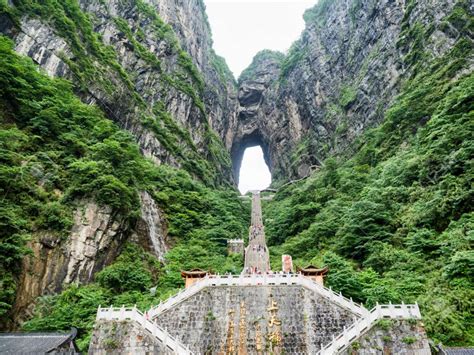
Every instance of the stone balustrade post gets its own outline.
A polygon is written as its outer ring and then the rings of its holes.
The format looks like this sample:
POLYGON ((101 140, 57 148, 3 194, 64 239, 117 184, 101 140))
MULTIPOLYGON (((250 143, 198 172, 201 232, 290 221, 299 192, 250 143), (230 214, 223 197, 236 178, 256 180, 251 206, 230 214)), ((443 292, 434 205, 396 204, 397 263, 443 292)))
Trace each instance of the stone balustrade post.
POLYGON ((354 324, 356 326, 354 327, 357 334, 358 336, 361 332, 361 325, 359 320, 356 320, 354 324))
POLYGON ((99 305, 98 308, 96 316, 96 323, 100 318, 101 320, 101 305, 99 305))
POLYGON ((108 312, 107 313, 106 319, 108 320, 112 320, 113 318, 113 305, 111 305, 108 312))
POLYGON ((152 329, 153 329, 153 333, 155 337, 158 337, 158 332, 159 330, 156 319, 153 321, 153 325, 154 325, 152 329))
POLYGON ((347 344, 349 342, 347 330, 346 326, 344 326, 343 329, 343 336, 344 344, 347 344))

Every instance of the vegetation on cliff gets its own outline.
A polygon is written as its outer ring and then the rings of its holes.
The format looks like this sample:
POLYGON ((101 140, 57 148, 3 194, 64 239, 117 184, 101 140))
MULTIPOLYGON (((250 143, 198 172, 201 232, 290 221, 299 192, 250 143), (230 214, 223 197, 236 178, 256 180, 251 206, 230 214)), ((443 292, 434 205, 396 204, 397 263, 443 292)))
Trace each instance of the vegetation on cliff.
POLYGON ((130 221, 131 226, 139 214, 139 191, 148 191, 166 213, 170 241, 176 245, 166 257, 166 266, 153 262, 153 272, 149 275, 150 262, 145 268, 135 265, 140 258, 121 256, 116 263, 96 276, 100 286, 73 287, 58 296, 44 298, 35 319, 28 325, 29 329, 64 329, 79 323, 81 338, 89 327, 81 328, 82 322, 89 322, 89 315, 80 321, 81 316, 101 304, 114 303, 118 296, 123 304, 140 303, 148 297, 148 288, 158 283, 158 297, 182 284, 179 271, 182 267, 199 267, 212 269, 217 272, 237 271, 242 261, 226 256, 226 239, 240 237, 246 230, 249 210, 238 201, 236 190, 210 188, 192 178, 187 172, 164 165, 156 166, 141 154, 131 135, 121 130, 96 107, 84 104, 75 96, 69 82, 50 78, 39 71, 29 58, 22 58, 13 51, 10 40, 0 37, 0 186, 2 198, 0 209, 0 316, 7 316, 15 297, 15 285, 22 257, 28 253, 27 241, 41 230, 66 239, 72 224, 72 211, 76 208, 78 199, 92 199, 103 205, 108 205, 130 221), (88 308, 81 302, 71 307, 75 298, 85 297, 88 308), (61 309, 61 302, 69 305, 69 310, 61 309), (124 296, 133 289, 135 296, 124 296), (48 306, 48 312, 40 311, 48 306), (121 287, 115 286, 125 280, 121 287))
POLYGON ((279 64, 284 60, 285 56, 282 52, 270 50, 262 50, 253 57, 252 62, 245 70, 243 70, 238 79, 239 83, 244 82, 242 81, 248 80, 255 77, 258 73, 256 71, 258 68, 258 64, 266 61, 273 62, 279 64))
MULTIPOLYGON (((240 272, 242 259, 226 255, 225 240, 246 234, 249 212, 226 182, 218 167, 230 168, 229 156, 206 120, 204 103, 205 82, 187 53, 181 48, 173 32, 144 1, 136 1, 138 14, 149 22, 158 40, 163 40, 176 60, 176 70, 159 75, 163 91, 174 89, 191 100, 205 128, 203 138, 207 153, 196 147, 188 129, 177 123, 158 99, 148 108, 131 75, 122 67, 113 48, 105 45, 93 30, 92 18, 82 12, 76 1, 13 1, 16 7, 0 0, 0 16, 8 16, 20 25, 20 17, 26 15, 46 21, 70 46, 75 60, 63 56, 74 76, 74 83, 48 78, 29 60, 16 55, 8 38, 0 38, 0 317, 7 318, 15 298, 15 288, 23 257, 29 253, 28 242, 42 231, 66 240, 72 224, 72 213, 84 199, 110 206, 133 226, 139 214, 139 191, 148 191, 166 215, 171 246, 164 265, 136 245, 127 243, 118 259, 98 273, 90 285, 71 285, 58 295, 40 297, 33 317, 23 328, 31 330, 51 330, 78 327, 80 348, 86 350, 98 305, 134 305, 144 310, 183 286, 179 270, 198 267, 219 272, 240 272), (83 104, 74 94, 87 95, 88 85, 99 85, 105 94, 115 95, 117 82, 124 91, 115 98, 141 111, 140 122, 179 163, 182 169, 154 165, 142 155, 132 136, 118 128, 98 107, 83 104)), ((311 263, 330 266, 329 286, 371 307, 376 302, 419 302, 430 337, 446 344, 474 344, 474 273, 474 240, 473 189, 474 75, 466 68, 472 61, 472 18, 467 11, 468 1, 460 1, 438 30, 460 33, 451 51, 434 59, 424 45, 434 29, 429 25, 407 21, 416 3, 409 0, 398 43, 402 63, 407 69, 401 93, 385 114, 384 123, 359 138, 352 157, 333 157, 326 160, 322 168, 306 180, 281 188, 272 201, 265 202, 264 210, 273 268, 277 270, 281 254, 291 254, 300 266, 311 263)), ((127 20, 114 17, 113 22, 146 67, 161 71, 163 62, 143 45, 144 33, 131 27, 127 20)), ((281 64, 280 85, 307 54, 301 41, 295 43, 288 55, 263 50, 253 61, 268 59, 281 64)), ((357 80, 336 89, 340 97, 327 105, 328 118, 341 116, 357 97, 357 80)), ((308 25, 323 26, 331 0, 324 0, 304 15, 308 25)), ((211 63, 222 82, 233 78, 223 60, 211 52, 211 63)), ((302 155, 316 145, 309 134, 295 155, 302 155)), ((255 75, 254 65, 241 74, 240 82, 255 75)))
MULTIPOLYGON (((111 19, 117 30, 130 42, 128 48, 141 60, 144 68, 151 68, 157 80, 155 91, 163 94, 173 89, 189 97, 194 105, 195 115, 202 123, 202 139, 206 144, 199 149, 190 137, 188 130, 172 119, 167 121, 162 109, 157 111, 147 105, 147 97, 151 94, 142 92, 136 79, 137 74, 128 71, 113 45, 104 43, 100 35, 94 31, 95 18, 82 10, 77 0, 67 0, 58 2, 54 0, 39 1, 14 0, 11 5, 6 1, 0 1, 0 14, 9 17, 19 30, 24 18, 36 18, 50 26, 58 36, 66 41, 71 54, 58 53, 72 73, 75 92, 81 95, 92 95, 111 120, 121 121, 110 107, 112 102, 117 103, 131 111, 139 112, 140 123, 151 129, 157 140, 189 173, 208 184, 226 184, 230 174, 231 164, 221 140, 217 139, 209 124, 204 103, 204 79, 187 52, 183 50, 171 26, 163 21, 152 6, 143 1, 131 2, 122 2, 121 7, 133 9, 141 24, 147 24, 144 28, 131 28, 130 19, 115 17, 111 19), (150 51, 144 30, 157 42, 166 47, 166 56, 174 58, 172 71, 166 67, 158 55, 150 51)), ((225 61, 212 52, 208 55, 213 59, 217 77, 225 87, 231 77, 225 61)), ((159 98, 156 106, 161 106, 165 96, 159 98)))
MULTIPOLYGON (((461 36, 450 51, 438 58, 429 58, 420 44, 420 36, 427 36, 432 29, 415 23, 406 27, 399 44, 406 47, 405 64, 411 67, 412 76, 404 83, 401 93, 385 114, 383 125, 368 132, 358 140, 356 153, 352 158, 334 157, 327 159, 321 169, 306 180, 282 188, 264 208, 269 242, 273 258, 272 265, 278 265, 280 254, 291 254, 299 266, 309 263, 329 266, 328 286, 372 307, 376 302, 385 303, 416 302, 420 304, 426 328, 430 337, 446 344, 474 344, 474 319, 472 313, 474 296, 473 203, 474 113, 474 74, 467 69, 474 48, 471 41, 461 36)), ((463 33, 473 24, 469 20, 449 23, 463 33)), ((467 20, 465 4, 461 2, 453 11, 467 20)), ((451 21, 452 15, 445 20, 451 21)))

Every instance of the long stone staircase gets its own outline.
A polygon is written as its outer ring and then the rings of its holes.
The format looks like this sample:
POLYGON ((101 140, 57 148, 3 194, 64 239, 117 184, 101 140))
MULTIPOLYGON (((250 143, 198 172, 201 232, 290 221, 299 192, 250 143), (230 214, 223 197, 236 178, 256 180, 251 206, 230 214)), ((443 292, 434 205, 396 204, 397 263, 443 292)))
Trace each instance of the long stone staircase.
MULTIPOLYGON (((370 310, 301 274, 290 274, 271 271, 265 237, 259 193, 253 193, 251 225, 249 229, 249 243, 245 250, 245 267, 240 275, 208 275, 142 314, 137 308, 98 308, 96 322, 131 322, 143 329, 156 341, 154 353, 177 354, 263 354, 269 353, 304 354, 338 354, 346 352, 352 344, 362 337, 367 337, 378 321, 385 318, 398 320, 422 318, 417 304, 379 305, 370 310), (277 335, 273 326, 279 323, 277 335), (266 340, 266 347, 261 347, 266 340)), ((404 354, 429 354, 424 350, 404 354)), ((98 350, 90 353, 106 353, 98 350)), ((133 351, 138 353, 136 346, 133 351)))
POLYGON ((245 250, 245 263, 243 273, 259 273, 263 274, 270 271, 269 253, 265 238, 265 232, 263 222, 260 197, 260 193, 252 193, 252 206, 251 225, 249 229, 249 243, 245 250))

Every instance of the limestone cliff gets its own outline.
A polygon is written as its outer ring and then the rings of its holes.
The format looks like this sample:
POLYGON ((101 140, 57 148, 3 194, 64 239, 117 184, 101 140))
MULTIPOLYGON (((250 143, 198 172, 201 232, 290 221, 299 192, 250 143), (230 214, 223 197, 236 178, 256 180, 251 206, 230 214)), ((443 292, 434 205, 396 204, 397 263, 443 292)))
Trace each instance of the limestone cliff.
MULTIPOLYGON (((322 0, 305 14, 306 29, 287 55, 266 51, 258 55, 240 79, 238 89, 224 61, 212 51, 212 40, 202 0, 177 1, 169 0, 112 1, 43 2, 14 0, 0 3, 0 33, 12 38, 16 52, 30 57, 51 76, 70 80, 82 102, 99 106, 109 119, 132 134, 144 154, 158 165, 165 164, 186 170, 194 177, 208 185, 231 184, 237 180, 244 148, 250 145, 261 144, 274 178, 284 180, 304 176, 331 154, 350 154, 358 136, 382 121, 386 109, 399 92, 406 78, 417 69, 417 49, 422 47, 428 57, 441 56, 449 50, 461 35, 456 22, 448 17, 456 4, 461 4, 472 13, 474 8, 467 1, 405 0, 322 0), (429 28, 427 37, 420 37, 417 31, 419 27, 429 28)), ((14 308, 18 320, 25 316, 33 299, 37 296, 60 291, 64 285, 72 282, 89 283, 93 278, 93 274, 114 260, 126 240, 136 241, 160 258, 167 249, 167 221, 159 205, 147 191, 140 193, 140 219, 133 221, 107 206, 101 206, 94 200, 76 201, 72 229, 65 240, 45 231, 36 231, 30 244, 33 254, 24 260, 17 291, 17 303, 14 308)), ((463 36, 473 39, 471 31, 463 36)))
POLYGON ((165 163, 184 168, 197 177, 209 183, 231 181, 230 163, 223 150, 223 146, 216 133, 223 137, 227 131, 229 119, 234 111, 234 81, 223 60, 213 52, 211 35, 203 3, 199 0, 187 1, 178 4, 172 1, 109 1, 105 3, 98 1, 79 1, 77 5, 55 10, 49 17, 47 5, 37 11, 26 2, 18 1, 8 10, 16 16, 2 15, 2 32, 13 38, 18 53, 30 56, 50 75, 72 80, 76 85, 77 92, 85 102, 99 105, 110 118, 135 136, 144 154, 159 164, 165 163))
MULTIPOLYGON (((49 76, 63 78, 71 81, 77 94, 85 103, 98 105, 107 117, 132 134, 138 143, 143 154, 153 160, 157 165, 166 164, 186 170, 196 178, 210 185, 232 182, 230 161, 219 136, 224 137, 235 108, 235 83, 223 60, 213 52, 210 30, 202 1, 196 0, 182 2, 166 1, 97 1, 62 2, 58 7, 53 3, 40 4, 18 1, 2 4, 0 10, 0 32, 12 39, 17 53, 31 57, 49 76)), ((30 315, 35 297, 59 292, 69 283, 88 283, 94 279, 94 274, 113 261, 126 241, 135 241, 162 260, 167 248, 167 221, 160 207, 148 192, 142 191, 140 195, 140 217, 132 220, 107 206, 100 206, 93 200, 77 201, 71 230, 68 236, 61 238, 50 232, 36 231, 29 245, 33 253, 24 259, 18 283, 13 317, 17 323, 30 315)))
POLYGON ((94 201, 80 201, 74 213, 73 225, 67 239, 61 238, 53 233, 43 232, 38 232, 29 244, 32 254, 23 260, 22 271, 18 285, 16 302, 14 308, 14 319, 18 323, 32 315, 36 297, 60 292, 64 286, 72 283, 85 284, 94 279, 94 274, 113 261, 120 253, 125 241, 131 240, 137 243, 161 260, 167 250, 166 241, 166 221, 156 204, 148 193, 142 192, 140 196, 142 204, 141 216, 134 225, 130 225, 130 221, 119 214, 108 206, 98 206, 94 201))
POLYGON ((416 49, 424 50, 429 58, 439 57, 446 53, 462 35, 449 16, 456 4, 467 7, 458 1, 398 1, 348 0, 327 1, 321 0, 316 6, 305 13, 306 28, 284 58, 281 54, 265 51, 256 56, 250 67, 244 72, 239 80, 239 119, 234 135, 232 154, 234 165, 234 175, 239 170, 244 144, 261 144, 274 178, 280 180, 307 175, 312 166, 319 166, 325 158, 332 154, 344 153, 349 154, 353 151, 357 137, 383 120, 384 113, 394 98, 399 93, 404 81, 414 70, 414 64, 418 64, 413 56, 416 49), (429 35, 420 42, 418 29, 429 26, 429 35))

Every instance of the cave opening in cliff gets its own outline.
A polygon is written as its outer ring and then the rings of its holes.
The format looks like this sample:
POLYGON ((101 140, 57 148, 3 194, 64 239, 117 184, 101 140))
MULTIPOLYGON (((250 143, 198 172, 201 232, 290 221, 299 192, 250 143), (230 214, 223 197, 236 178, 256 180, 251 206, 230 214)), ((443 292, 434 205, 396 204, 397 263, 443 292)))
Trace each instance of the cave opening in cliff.
POLYGON ((267 188, 271 182, 271 174, 268 166, 265 160, 262 146, 258 145, 251 147, 247 147, 244 152, 239 173, 239 181, 238 185, 239 191, 243 194, 251 190, 261 190, 267 188))

